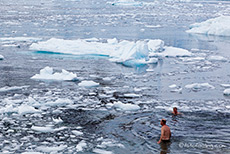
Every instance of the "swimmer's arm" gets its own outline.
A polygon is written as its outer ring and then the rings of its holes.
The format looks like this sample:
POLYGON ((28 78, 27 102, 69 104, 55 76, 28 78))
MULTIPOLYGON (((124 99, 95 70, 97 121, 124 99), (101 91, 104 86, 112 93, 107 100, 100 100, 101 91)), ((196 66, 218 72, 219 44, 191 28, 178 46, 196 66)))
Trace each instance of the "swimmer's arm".
POLYGON ((162 137, 164 133, 164 131, 162 127, 161 129, 161 135, 159 141, 156 143, 160 144, 162 139, 162 137))

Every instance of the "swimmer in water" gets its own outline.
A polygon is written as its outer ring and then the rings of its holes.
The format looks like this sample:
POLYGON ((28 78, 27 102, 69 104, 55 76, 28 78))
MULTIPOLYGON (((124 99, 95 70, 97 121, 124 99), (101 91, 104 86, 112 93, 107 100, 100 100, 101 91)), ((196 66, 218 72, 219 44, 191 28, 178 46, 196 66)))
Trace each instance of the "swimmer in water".
POLYGON ((166 124, 166 120, 164 119, 163 118, 160 122, 161 126, 162 124, 161 131, 161 136, 158 142, 156 143, 160 144, 162 142, 169 142, 171 137, 171 133, 170 129, 166 124))
POLYGON ((175 115, 181 115, 181 113, 177 111, 177 107, 174 107, 173 110, 172 114, 175 115))

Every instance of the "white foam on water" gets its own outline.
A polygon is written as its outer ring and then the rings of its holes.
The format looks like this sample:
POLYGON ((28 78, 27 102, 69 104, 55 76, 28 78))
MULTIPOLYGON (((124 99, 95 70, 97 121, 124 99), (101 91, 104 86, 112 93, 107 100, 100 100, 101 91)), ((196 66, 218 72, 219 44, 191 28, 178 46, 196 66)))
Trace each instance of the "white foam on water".
POLYGON ((62 72, 60 73, 56 72, 55 74, 52 67, 46 66, 46 67, 40 70, 40 74, 37 74, 31 77, 31 79, 44 80, 77 80, 77 75, 71 72, 65 71, 67 70, 62 69, 62 72))
POLYGON ((219 17, 211 19, 208 20, 200 23, 197 23, 190 25, 190 29, 185 32, 190 33, 194 33, 210 35, 228 36, 230 36, 230 16, 219 16, 219 17))

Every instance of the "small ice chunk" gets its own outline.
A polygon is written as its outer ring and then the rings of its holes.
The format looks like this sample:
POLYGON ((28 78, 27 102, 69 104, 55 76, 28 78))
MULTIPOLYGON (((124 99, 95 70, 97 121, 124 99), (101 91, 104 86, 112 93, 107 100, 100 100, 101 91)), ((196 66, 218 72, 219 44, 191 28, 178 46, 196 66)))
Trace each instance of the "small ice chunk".
POLYGON ((113 154, 113 152, 104 150, 97 148, 92 150, 94 151, 93 152, 100 154, 113 154))
POLYGON ((111 81, 113 79, 110 77, 104 77, 103 80, 106 81, 111 81))
POLYGON ((38 113, 42 111, 38 110, 31 106, 27 105, 23 105, 25 104, 22 105, 18 107, 18 111, 19 115, 31 114, 32 113, 38 113))
POLYGON ((50 101, 45 103, 45 105, 50 106, 64 106, 75 103, 71 100, 66 98, 59 98, 55 101, 50 101))
POLYGON ((30 87, 28 86, 15 86, 11 87, 8 86, 0 88, 0 92, 5 92, 15 90, 19 90, 30 87))
POLYGON ((85 87, 90 87, 99 86, 99 83, 97 83, 93 81, 82 81, 77 85, 85 87))
POLYGON ((168 87, 170 88, 176 88, 178 86, 175 84, 173 84, 168 87))
POLYGON ((81 141, 80 141, 76 147, 77 152, 79 152, 83 151, 83 149, 87 147, 87 143, 83 140, 81 141))
POLYGON ((56 124, 61 123, 64 121, 59 117, 58 119, 52 118, 53 120, 56 124))
POLYGON ((40 74, 37 74, 31 77, 31 79, 46 80, 77 80, 77 75, 71 72, 65 71, 67 70, 62 69, 62 72, 61 73, 55 72, 57 73, 53 73, 53 68, 48 66, 40 70, 40 74))
POLYGON ((45 153, 37 152, 24 152, 22 153, 20 154, 43 154, 45 153))
POLYGON ((77 136, 83 135, 83 132, 75 130, 73 130, 72 133, 77 136))
POLYGON ((141 95, 136 94, 132 93, 128 93, 123 95, 126 97, 132 97, 132 98, 136 97, 140 97, 141 95))
POLYGON ((3 60, 4 58, 4 56, 0 55, 0 60, 3 60))
POLYGON ((227 61, 227 58, 220 56, 209 56, 208 59, 210 61, 227 61))
POLYGON ((62 127, 58 128, 55 129, 50 126, 41 127, 39 126, 32 126, 31 129, 35 131, 46 133, 48 133, 52 132, 50 133, 60 131, 66 129, 66 127, 62 127))
POLYGON ((189 84, 185 86, 185 88, 192 89, 197 89, 206 88, 204 87, 214 89, 216 88, 208 83, 192 83, 194 84, 189 84))
POLYGON ((141 108, 137 105, 133 104, 125 104, 119 101, 115 102, 114 103, 114 107, 116 107, 122 110, 128 110, 126 111, 134 110, 138 110, 141 108))
POLYGON ((230 84, 221 84, 221 86, 226 88, 230 88, 230 84))
POLYGON ((48 146, 50 147, 44 146, 40 146, 36 148, 37 150, 47 153, 52 153, 50 152, 54 153, 53 152, 57 153, 57 152, 65 149, 66 148, 68 147, 65 145, 61 145, 59 146, 50 146, 52 147, 48 146))
POLYGON ((225 89, 223 93, 225 94, 223 95, 230 95, 230 87, 229 89, 225 89))

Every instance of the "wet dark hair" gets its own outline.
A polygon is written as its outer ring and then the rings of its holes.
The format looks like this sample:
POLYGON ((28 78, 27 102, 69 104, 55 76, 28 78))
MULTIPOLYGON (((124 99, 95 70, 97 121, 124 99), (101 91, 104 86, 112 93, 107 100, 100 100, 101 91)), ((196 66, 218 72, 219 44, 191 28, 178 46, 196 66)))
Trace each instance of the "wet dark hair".
POLYGON ((177 107, 172 108, 175 109, 177 109, 177 107))
POLYGON ((164 123, 162 124, 166 124, 166 120, 164 119, 160 120, 164 123))

